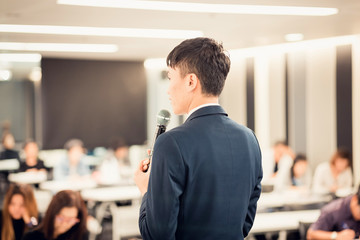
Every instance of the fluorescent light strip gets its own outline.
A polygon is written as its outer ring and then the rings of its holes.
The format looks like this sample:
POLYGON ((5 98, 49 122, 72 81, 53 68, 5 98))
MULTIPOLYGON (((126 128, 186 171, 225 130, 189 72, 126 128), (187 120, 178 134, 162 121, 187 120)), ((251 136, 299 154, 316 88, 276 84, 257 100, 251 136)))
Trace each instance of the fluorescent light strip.
POLYGON ((123 8, 130 9, 156 10, 167 11, 187 12, 208 13, 216 13, 239 14, 253 14, 276 15, 292 15, 315 16, 325 16, 339 13, 337 8, 309 7, 281 6, 251 5, 225 4, 195 3, 185 2, 148 1, 121 0, 58 0, 57 3, 67 5, 87 6, 98 7, 123 8))
POLYGON ((292 52, 301 50, 320 49, 334 46, 339 45, 353 44, 359 41, 359 35, 350 35, 348 36, 344 36, 328 38, 319 39, 303 41, 291 43, 287 43, 271 45, 258 47, 254 47, 238 49, 229 50, 231 56, 240 56, 243 58, 261 56, 275 54, 292 52))
POLYGON ((123 37, 153 38, 178 39, 182 39, 193 38, 203 36, 202 31, 180 30, 156 29, 129 28, 111 28, 89 27, 67 26, 38 25, 18 25, 0 24, 0 32, 26 33, 47 34, 72 35, 100 36, 123 37))
POLYGON ((29 54, 11 53, 0 53, 0 62, 35 62, 33 63, 40 62, 41 60, 41 55, 39 54, 29 54))
POLYGON ((8 42, 0 42, 0 49, 3 50, 27 51, 42 51, 65 52, 99 52, 110 53, 115 52, 119 49, 116 45, 110 44, 76 44, 54 43, 30 43, 8 42))

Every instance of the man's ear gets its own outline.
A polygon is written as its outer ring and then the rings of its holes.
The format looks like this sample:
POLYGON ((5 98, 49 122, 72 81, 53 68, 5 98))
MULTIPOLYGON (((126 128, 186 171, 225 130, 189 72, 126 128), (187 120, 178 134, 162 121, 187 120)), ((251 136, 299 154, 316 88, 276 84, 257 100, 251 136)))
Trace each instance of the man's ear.
POLYGON ((188 75, 187 84, 188 89, 191 91, 195 90, 198 86, 200 83, 198 77, 197 78, 196 74, 192 73, 188 75))

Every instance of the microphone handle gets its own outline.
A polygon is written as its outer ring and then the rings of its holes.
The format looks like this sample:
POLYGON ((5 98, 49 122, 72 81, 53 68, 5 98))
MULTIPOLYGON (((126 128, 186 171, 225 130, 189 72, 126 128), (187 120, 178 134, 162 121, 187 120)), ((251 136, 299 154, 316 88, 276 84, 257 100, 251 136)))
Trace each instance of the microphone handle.
POLYGON ((166 126, 162 125, 157 125, 157 127, 155 133, 153 144, 149 157, 149 161, 148 168, 145 170, 142 171, 145 173, 148 171, 151 160, 153 154, 153 150, 155 143, 155 142, 159 135, 165 132, 166 130, 166 126))

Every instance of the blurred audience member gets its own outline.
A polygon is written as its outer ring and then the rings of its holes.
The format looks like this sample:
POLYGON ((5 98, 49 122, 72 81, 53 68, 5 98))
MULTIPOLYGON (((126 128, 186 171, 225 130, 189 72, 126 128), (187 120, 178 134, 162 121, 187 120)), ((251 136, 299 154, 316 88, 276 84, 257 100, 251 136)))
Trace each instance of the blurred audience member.
POLYGON ((352 181, 351 160, 351 156, 350 152, 344 149, 340 148, 333 154, 330 162, 325 162, 318 165, 315 172, 313 182, 313 192, 318 194, 322 194, 335 193, 339 190, 350 190, 352 187, 352 181))
POLYGON ((20 163, 20 157, 18 151, 14 150, 15 144, 15 140, 13 136, 10 132, 7 132, 3 135, 2 140, 2 144, 4 148, 4 149, 0 154, 0 160, 7 159, 18 159, 20 163))
POLYGON ((123 179, 128 179, 132 177, 131 174, 133 173, 128 156, 129 148, 127 144, 124 139, 117 139, 113 140, 107 156, 100 165, 97 177, 100 183, 105 184, 114 184, 119 183, 123 179))
POLYGON ((295 157, 293 152, 286 142, 279 141, 274 144, 274 146, 269 150, 264 152, 262 159, 263 173, 263 181, 266 181, 270 179, 275 177, 278 172, 279 169, 284 168, 288 168, 288 166, 291 166, 294 158, 295 157))
POLYGON ((42 171, 46 172, 46 168, 43 161, 38 158, 38 155, 39 151, 37 143, 31 140, 30 140, 25 143, 24 148, 25 157, 25 161, 21 162, 19 170, 21 172, 28 172, 32 171, 33 172, 42 171))
POLYGON ((30 229, 37 225, 37 220, 38 214, 37 207, 32 188, 30 185, 19 185, 11 184, 5 196, 3 207, 2 211, 0 211, 0 233, 1 231, 0 239, 5 240, 20 240, 25 232, 30 229))
POLYGON ((57 193, 52 199, 45 214, 44 218, 38 228, 31 232, 29 232, 24 236, 23 240, 67 240, 78 240, 85 239, 86 235, 86 228, 87 210, 85 204, 80 195, 80 193, 68 190, 64 190, 57 193))
POLYGON ((276 191, 281 191, 290 189, 294 189, 309 190, 311 183, 311 173, 308 164, 306 156, 299 153, 295 158, 291 166, 285 167, 279 170, 275 180, 274 189, 276 191))
POLYGON ((322 239, 330 239, 334 240, 336 239, 343 240, 358 239, 360 231, 360 186, 357 193, 344 198, 337 199, 331 202, 325 206, 321 209, 321 214, 317 221, 311 225, 307 233, 307 239, 313 239, 311 240, 322 239))
POLYGON ((86 165, 84 161, 85 154, 84 153, 84 145, 82 141, 78 139, 71 139, 65 143, 64 147, 67 151, 67 156, 60 161, 54 168, 54 180, 59 180, 76 179, 80 177, 89 176, 90 172, 89 166, 86 165))

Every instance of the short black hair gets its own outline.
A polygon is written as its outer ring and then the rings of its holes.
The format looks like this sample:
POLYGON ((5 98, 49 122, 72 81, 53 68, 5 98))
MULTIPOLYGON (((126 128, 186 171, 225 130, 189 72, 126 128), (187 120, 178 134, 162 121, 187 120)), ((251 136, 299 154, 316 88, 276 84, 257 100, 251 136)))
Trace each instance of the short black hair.
POLYGON ((84 148, 84 144, 82 140, 78 139, 71 139, 69 140, 65 143, 64 148, 65 149, 69 151, 71 148, 79 146, 82 148, 84 148))
POLYGON ((291 175, 291 179, 295 178, 294 177, 294 170, 295 164, 301 161, 303 161, 307 162, 307 158, 305 154, 297 154, 294 160, 293 159, 293 163, 290 170, 291 175))
POLYGON ((117 138, 113 138, 110 142, 110 148, 115 151, 120 148, 124 147, 128 147, 128 145, 124 138, 119 137, 117 138))
POLYGON ((202 89, 202 93, 207 95, 218 96, 220 95, 224 86, 227 75, 230 69, 230 59, 228 53, 224 50, 223 45, 210 38, 201 37, 199 38, 189 39, 182 42, 171 51, 167 57, 167 66, 173 68, 178 67, 183 78, 187 74, 194 73, 200 81, 202 89))

